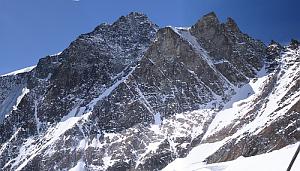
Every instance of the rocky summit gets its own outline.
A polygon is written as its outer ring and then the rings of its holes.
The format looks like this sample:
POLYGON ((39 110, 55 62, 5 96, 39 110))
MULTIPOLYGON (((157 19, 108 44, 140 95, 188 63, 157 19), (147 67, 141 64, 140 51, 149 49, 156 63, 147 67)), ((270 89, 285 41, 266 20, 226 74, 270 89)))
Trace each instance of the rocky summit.
POLYGON ((191 27, 169 27, 160 28, 144 14, 134 12, 120 18, 112 24, 100 24, 92 32, 81 35, 63 51, 57 54, 41 58, 35 67, 0 76, 0 170, 36 171, 79 170, 96 171, 100 170, 115 171, 139 170, 144 171, 167 170, 180 158, 185 158, 194 149, 210 144, 218 144, 207 154, 198 159, 207 164, 234 160, 241 156, 249 157, 279 149, 300 141, 300 43, 296 40, 285 46, 273 41, 267 46, 243 33, 232 18, 228 18, 226 22, 221 22, 213 12, 204 16, 191 27))

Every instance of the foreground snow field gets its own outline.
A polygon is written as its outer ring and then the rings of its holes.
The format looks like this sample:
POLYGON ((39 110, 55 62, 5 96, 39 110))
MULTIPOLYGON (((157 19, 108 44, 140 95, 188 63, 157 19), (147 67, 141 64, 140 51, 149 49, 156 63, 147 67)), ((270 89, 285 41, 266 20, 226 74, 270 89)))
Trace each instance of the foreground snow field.
MULTIPOLYGON (((192 150, 189 155, 185 158, 179 158, 167 166, 163 171, 260 171, 258 170, 265 171, 282 171, 286 170, 297 148, 299 143, 288 146, 279 150, 276 150, 272 152, 264 154, 251 157, 241 157, 235 160, 231 161, 206 165, 202 160, 206 157, 204 156, 209 154, 212 150, 220 144, 214 143, 212 144, 203 144, 192 150)), ((292 168, 292 171, 300 171, 300 157, 298 157, 295 162, 292 168)))

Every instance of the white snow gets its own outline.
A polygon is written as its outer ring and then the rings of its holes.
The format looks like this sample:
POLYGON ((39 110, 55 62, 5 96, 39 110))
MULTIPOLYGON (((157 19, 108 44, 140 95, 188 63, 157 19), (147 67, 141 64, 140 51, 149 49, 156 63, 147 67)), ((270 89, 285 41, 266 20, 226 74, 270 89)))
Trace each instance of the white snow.
POLYGON ((158 112, 155 113, 147 99, 143 93, 137 85, 136 88, 135 88, 137 92, 139 95, 139 100, 146 108, 153 116, 154 118, 154 124, 159 125, 160 125, 162 121, 161 118, 161 114, 158 112))
POLYGON ((218 61, 216 61, 214 62, 215 66, 217 64, 229 63, 229 61, 227 60, 222 60, 218 61))
MULTIPOLYGON (((10 160, 10 162, 14 162, 13 165, 18 167, 13 170, 22 170, 27 164, 30 161, 37 155, 45 149, 47 149, 47 152, 51 153, 51 147, 60 137, 62 135, 68 130, 75 126, 78 122, 83 120, 87 120, 97 102, 108 96, 112 91, 116 88, 129 77, 135 68, 131 68, 133 69, 125 76, 116 81, 113 85, 108 88, 96 98, 91 101, 86 107, 76 107, 64 117, 61 120, 57 125, 48 129, 45 133, 42 140, 37 143, 32 143, 29 149, 24 144, 21 148, 20 153, 17 158, 10 160)), ((73 169, 80 169, 84 168, 85 164, 83 162, 79 162, 73 169)), ((79 144, 78 149, 82 148, 86 145, 86 141, 82 140, 79 144)), ((36 116, 37 122, 37 126, 39 129, 39 122, 36 116)), ((95 142, 97 146, 102 145, 95 142)))
POLYGON ((155 120, 154 124, 159 125, 160 125, 162 121, 161 119, 161 115, 158 111, 154 116, 154 120, 155 120))
POLYGON ((76 106, 75 108, 71 110, 68 114, 64 116, 61 120, 63 122, 73 117, 79 117, 83 115, 86 109, 86 107, 82 107, 76 106))
POLYGON ((138 86, 136 86, 136 90, 138 93, 140 97, 139 99, 141 103, 145 106, 150 113, 154 115, 155 118, 154 110, 153 112, 153 110, 147 99, 142 92, 138 86))
POLYGON ((106 170, 108 167, 113 165, 115 160, 112 160, 112 156, 107 156, 107 153, 106 156, 102 158, 103 162, 104 165, 102 170, 106 170))
POLYGON ((72 117, 64 121, 60 122, 54 127, 48 129, 43 138, 43 140, 39 141, 39 143, 30 143, 30 148, 27 148, 28 145, 23 145, 20 150, 20 155, 18 155, 18 158, 10 160, 14 162, 14 166, 19 166, 14 170, 19 171, 17 170, 22 170, 27 164, 30 161, 37 155, 45 149, 52 146, 54 142, 58 140, 62 134, 63 134, 68 130, 74 126, 80 120, 86 120, 87 118, 91 113, 92 112, 88 112, 80 117, 72 117))
POLYGON ((17 74, 29 72, 33 70, 36 66, 33 66, 29 67, 15 71, 2 75, 1 76, 1 77, 13 75, 17 75, 17 74))
POLYGON ((13 167, 17 166, 19 160, 21 160, 24 156, 28 155, 26 154, 27 150, 34 150, 34 146, 30 145, 34 142, 34 139, 31 137, 30 137, 25 141, 27 142, 24 142, 22 147, 19 150, 19 155, 17 156, 18 157, 12 160, 5 164, 8 165, 8 163, 12 163, 12 166, 10 167, 13 167))
POLYGON ((34 105, 34 115, 36 124, 37 132, 39 135, 40 133, 41 123, 37 115, 38 111, 37 113, 38 105, 38 104, 37 100, 35 100, 34 105))
MULTIPOLYGON (((216 149, 220 144, 216 143, 212 144, 203 144, 193 149, 187 157, 183 158, 177 159, 162 170, 163 171, 223 171, 281 171, 286 170, 297 148, 299 143, 288 146, 279 150, 264 154, 250 157, 241 157, 235 160, 221 163, 207 164, 203 162, 203 157, 208 155, 216 149)), ((300 157, 298 156, 292 168, 292 171, 300 171, 300 157)))
POLYGON ((57 56, 61 54, 63 52, 59 52, 57 53, 56 53, 52 55, 49 56, 53 57, 51 56, 57 56))
POLYGON ((18 134, 21 129, 20 127, 19 129, 17 129, 8 141, 3 144, 2 145, 0 149, 0 154, 1 156, 3 152, 6 148, 8 144, 9 146, 9 144, 13 139, 17 137, 18 134))
POLYGON ((2 122, 4 118, 8 117, 12 110, 16 110, 18 106, 22 99, 29 91, 26 87, 26 85, 22 84, 24 85, 18 85, 13 88, 5 99, 0 105, 0 122, 2 122))
POLYGON ((17 99, 16 103, 13 107, 13 110, 16 110, 21 101, 26 94, 30 92, 30 90, 26 87, 22 89, 22 93, 21 94, 17 99))
POLYGON ((127 80, 129 76, 130 76, 135 69, 137 67, 133 67, 129 73, 128 74, 117 81, 111 86, 104 91, 101 95, 94 99, 88 104, 89 108, 89 111, 92 111, 94 107, 97 103, 99 101, 105 98, 110 95, 113 90, 114 90, 122 83, 126 80, 127 80))
POLYGON ((87 143, 85 139, 82 139, 79 143, 77 147, 79 149, 85 149, 87 143))
POLYGON ((136 168, 137 168, 139 164, 144 162, 143 160, 146 155, 152 152, 154 152, 158 149, 160 144, 161 144, 162 141, 156 141, 158 142, 153 142, 148 144, 146 148, 147 148, 145 152, 144 153, 140 155, 138 161, 136 163, 136 168))
MULTIPOLYGON (((247 84, 240 88, 236 88, 236 94, 232 98, 224 107, 215 117, 204 137, 204 139, 233 124, 233 125, 238 123, 237 121, 247 115, 253 108, 257 102, 257 100, 261 100, 262 91, 266 85, 270 84, 271 79, 274 73, 267 75, 265 68, 257 73, 258 78, 254 78, 247 84)), ((287 85, 291 83, 293 78, 287 81, 283 79, 272 92, 280 91, 280 94, 272 93, 267 97, 263 97, 268 99, 265 106, 262 107, 255 116, 254 120, 252 120, 249 124, 245 125, 238 130, 231 138, 237 137, 241 135, 246 132, 255 132, 257 133, 264 128, 263 127, 267 126, 273 121, 285 112, 284 110, 290 108, 299 98, 300 100, 299 92, 294 94, 290 99, 290 101, 288 105, 282 109, 279 110, 276 115, 272 115, 273 111, 277 109, 278 103, 286 93, 289 90, 287 85)), ((282 75, 285 77, 285 74, 282 75)))
MULTIPOLYGON (((272 73, 268 74, 264 68, 257 73, 258 78, 253 79, 247 84, 240 88, 235 87, 236 94, 224 107, 221 111, 217 113, 213 121, 210 125, 202 140, 216 133, 226 127, 237 124, 241 119, 245 117, 247 113, 251 113, 254 118, 247 123, 243 123, 237 131, 233 135, 229 136, 218 142, 211 144, 201 144, 193 149, 186 158, 177 159, 166 167, 163 171, 178 171, 182 170, 187 171, 191 170, 214 171, 247 171, 258 170, 277 171, 286 170, 298 145, 297 144, 291 145, 279 150, 264 154, 246 158, 241 157, 233 161, 213 164, 207 164, 203 162, 203 160, 227 142, 234 138, 239 138, 243 137, 243 133, 256 134, 260 132, 264 128, 280 117, 285 117, 285 113, 297 102, 300 100, 300 92, 296 91, 288 96, 286 96, 291 87, 296 84, 297 77, 300 72, 300 62, 296 60, 300 58, 295 52, 287 52, 283 56, 279 70, 272 73), (257 103, 258 104, 261 100, 266 100, 256 113, 250 112, 257 103), (263 94, 266 90, 270 90, 269 94, 263 94)), ((296 171, 300 170, 300 157, 298 157, 292 170, 296 171)), ((295 124, 295 121, 290 121, 287 127, 295 124)), ((294 131, 299 131, 299 127, 298 129, 294 131)))
POLYGON ((210 155, 212 154, 220 148, 224 143, 224 141, 219 141, 221 142, 212 143, 202 144, 192 149, 188 155, 184 158, 178 158, 175 160, 162 170, 163 171, 184 171, 197 169, 198 165, 204 165, 206 164, 202 161, 204 160, 210 155))
POLYGON ((200 55, 204 58, 211 67, 212 68, 214 69, 213 62, 212 62, 210 57, 208 55, 205 49, 201 47, 196 38, 192 35, 191 34, 189 31, 189 30, 182 29, 178 29, 173 27, 171 27, 174 31, 190 44, 197 52, 200 55))
POLYGON ((68 170, 71 171, 85 171, 86 170, 85 166, 85 162, 83 160, 79 160, 77 164, 77 165, 70 169, 68 170))
POLYGON ((178 30, 188 30, 192 27, 174 27, 178 30))
POLYGON ((227 103, 226 103, 223 109, 219 112, 218 112, 213 121, 210 125, 204 137, 204 139, 210 135, 212 135, 217 132, 224 128, 230 124, 236 119, 237 119, 247 112, 247 110, 251 105, 250 101, 257 97, 257 96, 258 95, 254 93, 259 93, 258 89, 260 89, 264 86, 264 82, 267 78, 265 75, 264 77, 258 78, 255 82, 251 79, 250 83, 245 85, 240 88, 236 88, 235 92, 237 93, 231 98, 231 100, 227 103))

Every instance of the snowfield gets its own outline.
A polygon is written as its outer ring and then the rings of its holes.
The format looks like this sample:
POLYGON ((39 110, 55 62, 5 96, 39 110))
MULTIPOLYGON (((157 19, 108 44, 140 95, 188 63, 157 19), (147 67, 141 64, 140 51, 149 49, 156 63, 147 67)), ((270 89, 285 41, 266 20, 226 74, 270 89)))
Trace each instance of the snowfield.
MULTIPOLYGON (((206 164, 202 160, 206 157, 220 145, 220 142, 216 143, 210 144, 202 144, 191 151, 189 155, 185 158, 179 158, 170 164, 165 168, 161 171, 285 171, 287 168, 299 144, 299 143, 288 146, 279 150, 276 150, 272 152, 260 155, 249 157, 239 157, 238 159, 231 161, 213 164, 206 164)), ((292 171, 300 171, 300 157, 298 157, 295 162, 292 168, 292 171)))

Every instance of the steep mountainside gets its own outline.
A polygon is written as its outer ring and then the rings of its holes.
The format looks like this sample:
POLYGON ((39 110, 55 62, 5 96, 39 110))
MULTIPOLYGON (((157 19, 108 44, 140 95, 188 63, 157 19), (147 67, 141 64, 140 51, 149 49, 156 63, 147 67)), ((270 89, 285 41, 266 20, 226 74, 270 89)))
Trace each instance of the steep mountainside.
MULTIPOLYGON (((271 63, 277 65, 269 65, 270 61, 265 66, 271 70, 263 70, 259 73, 257 78, 252 79, 249 83, 243 86, 240 90, 224 108, 219 112, 216 115, 205 134, 200 144, 185 161, 177 160, 164 169, 167 170, 178 170, 177 165, 183 165, 187 167, 186 171, 198 168, 214 170, 214 166, 219 170, 230 170, 231 163, 218 165, 206 165, 207 164, 216 163, 233 160, 239 157, 248 157, 270 152, 274 150, 278 150, 286 146, 300 141, 300 96, 299 81, 300 71, 299 67, 300 63, 300 45, 297 41, 293 41, 287 46, 278 48, 279 44, 275 42, 271 43, 268 48, 268 54, 274 55, 274 48, 279 56, 273 57, 267 56, 267 60, 271 58, 276 59, 271 63), (192 156, 201 152, 205 153, 196 158, 192 156), (192 164, 198 162, 197 166, 192 164)), ((284 166, 281 165, 271 170, 281 170, 282 167, 286 169, 296 149, 294 148, 284 166)), ((277 163, 271 163, 271 162, 264 166, 270 168, 277 163)), ((299 168, 300 163, 297 164, 299 168)))
POLYGON ((177 158, 185 157, 195 147, 200 147, 206 144, 220 144, 216 149, 202 159, 208 163, 212 163, 236 159, 240 156, 250 156, 267 152, 299 141, 299 100, 300 96, 299 85, 299 43, 295 40, 288 46, 284 47, 274 41, 269 47, 241 32, 236 23, 230 18, 222 24, 214 13, 207 14, 190 28, 165 27, 160 29, 143 14, 132 13, 121 17, 112 24, 101 24, 89 33, 81 35, 61 53, 43 58, 39 62, 35 68, 31 68, 19 73, 5 75, 0 77, 0 169, 5 170, 161 170, 177 158))

